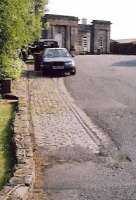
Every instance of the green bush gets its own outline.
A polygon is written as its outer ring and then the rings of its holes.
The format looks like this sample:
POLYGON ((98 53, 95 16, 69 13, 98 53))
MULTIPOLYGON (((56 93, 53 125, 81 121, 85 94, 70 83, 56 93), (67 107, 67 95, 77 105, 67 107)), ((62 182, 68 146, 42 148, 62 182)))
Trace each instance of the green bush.
POLYGON ((16 56, 16 54, 17 50, 22 48, 23 46, 27 46, 27 44, 32 42, 40 37, 41 27, 41 17, 43 13, 45 5, 47 2, 47 0, 0 0, 0 78, 2 78, 9 77, 14 79, 19 77, 21 72, 22 66, 22 64, 16 56))
POLYGON ((3 60, 1 71, 1 79, 3 78, 7 78, 16 79, 20 78, 23 68, 23 62, 18 58, 13 59, 13 58, 4 57, 3 60))

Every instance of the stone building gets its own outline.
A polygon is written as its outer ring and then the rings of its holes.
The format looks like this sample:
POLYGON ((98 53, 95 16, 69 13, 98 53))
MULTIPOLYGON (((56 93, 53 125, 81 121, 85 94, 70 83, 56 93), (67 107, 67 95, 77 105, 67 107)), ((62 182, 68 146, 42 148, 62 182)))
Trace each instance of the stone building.
POLYGON ((98 54, 103 53, 105 54, 110 53, 110 25, 111 25, 110 21, 97 20, 93 20, 91 24, 87 24, 87 20, 83 19, 81 24, 78 23, 79 21, 77 17, 71 16, 67 16, 50 14, 46 14, 42 19, 43 27, 42 34, 42 38, 53 38, 57 40, 59 44, 60 47, 65 47, 69 50, 73 47, 75 48, 76 52, 77 52, 81 54, 98 54))
POLYGON ((78 28, 78 18, 76 17, 70 16, 54 15, 50 14, 46 14, 42 19, 43 24, 42 37, 43 38, 49 38, 47 39, 53 38, 57 40, 58 42, 60 47, 65 47, 70 50, 70 49, 72 46, 76 48, 77 44, 78 28))
POLYGON ((91 52, 95 54, 100 52, 101 53, 110 53, 110 28, 111 22, 109 21, 97 20, 93 20, 91 28, 91 36, 92 40, 91 45, 91 52))
POLYGON ((82 24, 79 24, 78 27, 78 48, 77 48, 79 53, 82 53, 83 54, 91 52, 91 43, 92 45, 91 40, 91 25, 89 25, 86 23, 88 22, 83 19, 82 22, 82 24))

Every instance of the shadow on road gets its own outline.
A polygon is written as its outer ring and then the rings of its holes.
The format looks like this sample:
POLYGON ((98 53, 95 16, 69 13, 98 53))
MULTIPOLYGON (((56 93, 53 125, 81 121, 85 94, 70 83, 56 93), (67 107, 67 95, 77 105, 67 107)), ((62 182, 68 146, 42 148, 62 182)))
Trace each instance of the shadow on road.
POLYGON ((131 60, 127 61, 123 61, 117 62, 112 64, 112 66, 119 67, 136 67, 136 60, 131 60))
POLYGON ((52 73, 43 74, 41 71, 27 70, 25 71, 24 72, 22 76, 24 77, 35 78, 35 79, 38 78, 42 77, 49 78, 57 78, 69 76, 70 75, 62 73, 58 72, 52 73))

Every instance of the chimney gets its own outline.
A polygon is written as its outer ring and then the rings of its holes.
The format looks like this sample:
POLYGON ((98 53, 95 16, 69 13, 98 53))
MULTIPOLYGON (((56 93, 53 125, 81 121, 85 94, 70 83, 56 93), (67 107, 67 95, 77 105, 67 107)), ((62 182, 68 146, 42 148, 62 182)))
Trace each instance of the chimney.
POLYGON ((82 24, 87 24, 87 19, 86 18, 82 18, 81 21, 82 24))

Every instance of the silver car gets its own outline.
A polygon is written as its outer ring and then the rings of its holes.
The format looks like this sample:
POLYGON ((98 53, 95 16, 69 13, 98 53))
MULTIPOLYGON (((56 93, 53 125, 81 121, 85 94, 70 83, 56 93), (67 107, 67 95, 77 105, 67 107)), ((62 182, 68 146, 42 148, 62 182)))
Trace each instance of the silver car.
POLYGON ((66 72, 70 72, 70 74, 75 75, 76 73, 75 61, 74 60, 71 55, 66 48, 46 48, 43 53, 41 67, 43 74, 44 74, 52 72, 61 72, 65 73, 66 72))

